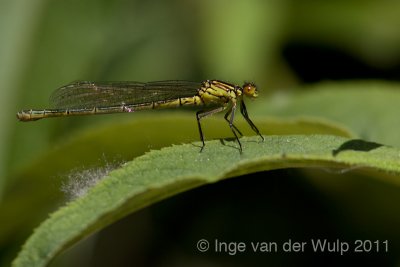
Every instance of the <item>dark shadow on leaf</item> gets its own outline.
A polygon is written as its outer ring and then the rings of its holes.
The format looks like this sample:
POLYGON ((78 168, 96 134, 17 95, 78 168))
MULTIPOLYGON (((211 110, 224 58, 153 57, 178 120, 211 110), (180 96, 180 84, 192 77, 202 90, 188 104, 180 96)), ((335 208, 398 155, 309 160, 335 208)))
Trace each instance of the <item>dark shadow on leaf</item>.
POLYGON ((350 140, 344 143, 338 148, 332 151, 333 156, 335 156, 339 153, 343 151, 349 150, 360 151, 364 151, 366 152, 377 148, 383 146, 383 145, 378 143, 372 142, 367 141, 359 139, 352 139, 354 140, 350 140))
POLYGON ((192 146, 199 148, 200 151, 202 147, 203 146, 195 144, 191 143, 192 146))
MULTIPOLYGON (((227 142, 231 143, 236 141, 236 138, 232 137, 228 137, 230 138, 226 138, 210 139, 206 141, 217 140, 219 140, 222 145, 237 149, 239 150, 239 148, 233 145, 228 144, 225 142, 227 142)), ((200 145, 194 144, 192 143, 193 146, 198 147, 201 151, 202 146, 200 145)), ((207 142, 206 145, 204 148, 205 150, 207 147, 207 142)))
POLYGON ((221 144, 225 146, 231 147, 239 150, 240 149, 236 146, 224 143, 226 142, 226 141, 231 143, 236 141, 236 138, 232 137, 227 138, 219 139, 221 144))

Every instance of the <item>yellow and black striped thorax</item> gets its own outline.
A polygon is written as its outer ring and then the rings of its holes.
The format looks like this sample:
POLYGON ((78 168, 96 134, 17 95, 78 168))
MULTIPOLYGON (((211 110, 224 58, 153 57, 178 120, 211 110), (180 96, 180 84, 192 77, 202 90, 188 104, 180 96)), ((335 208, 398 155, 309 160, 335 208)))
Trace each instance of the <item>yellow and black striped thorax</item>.
POLYGON ((207 105, 210 104, 225 104, 233 100, 242 95, 242 91, 240 87, 232 84, 217 80, 207 80, 203 82, 202 81, 202 85, 199 91, 199 96, 202 102, 207 105))

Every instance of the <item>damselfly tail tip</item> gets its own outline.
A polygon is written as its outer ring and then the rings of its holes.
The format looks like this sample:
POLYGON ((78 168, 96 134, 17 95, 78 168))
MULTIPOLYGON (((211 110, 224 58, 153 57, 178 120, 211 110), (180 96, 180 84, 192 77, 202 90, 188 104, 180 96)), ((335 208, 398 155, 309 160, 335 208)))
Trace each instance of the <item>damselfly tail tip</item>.
POLYGON ((19 121, 26 121, 27 119, 25 113, 22 111, 21 111, 17 113, 16 116, 19 121))
POLYGON ((19 112, 16 115, 17 119, 20 121, 25 122, 38 120, 40 118, 32 118, 31 113, 31 111, 27 110, 23 110, 19 112))

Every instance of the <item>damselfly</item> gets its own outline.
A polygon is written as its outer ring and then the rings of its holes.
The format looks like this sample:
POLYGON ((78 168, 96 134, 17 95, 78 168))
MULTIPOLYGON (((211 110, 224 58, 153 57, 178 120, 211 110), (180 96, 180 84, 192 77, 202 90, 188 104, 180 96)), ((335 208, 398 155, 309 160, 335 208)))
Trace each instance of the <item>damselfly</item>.
POLYGON ((55 117, 117 113, 128 113, 142 110, 171 108, 185 106, 194 106, 199 107, 196 116, 200 137, 202 143, 201 152, 205 146, 200 120, 208 116, 226 110, 225 119, 228 123, 239 145, 240 153, 243 149, 237 134, 243 135, 234 124, 235 113, 238 105, 241 113, 254 132, 264 140, 258 129, 249 117, 243 99, 243 95, 253 98, 258 96, 257 87, 252 83, 245 83, 242 87, 217 80, 207 80, 202 82, 174 81, 163 81, 142 83, 138 82, 102 82, 80 81, 69 84, 58 89, 50 96, 50 101, 54 108, 38 110, 37 109, 23 110, 17 113, 17 118, 21 121, 32 121, 44 118, 55 117))

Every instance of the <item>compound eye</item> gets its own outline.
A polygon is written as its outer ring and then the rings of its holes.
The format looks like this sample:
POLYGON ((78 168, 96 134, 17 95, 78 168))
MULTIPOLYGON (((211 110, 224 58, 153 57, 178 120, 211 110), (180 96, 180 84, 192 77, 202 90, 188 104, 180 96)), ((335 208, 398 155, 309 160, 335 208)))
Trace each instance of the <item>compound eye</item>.
POLYGON ((243 90, 244 94, 251 97, 257 97, 258 95, 257 90, 255 84, 251 83, 246 83, 245 85, 244 83, 243 90))

